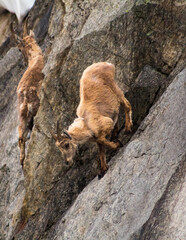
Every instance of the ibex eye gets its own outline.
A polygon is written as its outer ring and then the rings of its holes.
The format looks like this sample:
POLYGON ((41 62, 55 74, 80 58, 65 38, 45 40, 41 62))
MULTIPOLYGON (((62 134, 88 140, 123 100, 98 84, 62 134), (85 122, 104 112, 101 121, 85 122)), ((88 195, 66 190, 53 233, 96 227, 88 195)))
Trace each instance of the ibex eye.
POLYGON ((66 143, 64 146, 65 149, 69 149, 69 143, 66 143))

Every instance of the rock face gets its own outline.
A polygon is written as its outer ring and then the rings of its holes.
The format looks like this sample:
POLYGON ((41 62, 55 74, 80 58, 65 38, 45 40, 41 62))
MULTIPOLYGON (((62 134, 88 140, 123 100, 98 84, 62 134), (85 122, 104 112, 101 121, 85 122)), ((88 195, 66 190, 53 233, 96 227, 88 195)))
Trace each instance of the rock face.
POLYGON ((101 181, 94 179, 82 192, 71 207, 64 216, 49 232, 48 236, 42 239, 89 239, 93 240, 100 239, 154 239, 185 239, 186 235, 186 230, 184 224, 186 218, 184 210, 186 206, 185 198, 186 196, 186 157, 184 148, 186 131, 185 126, 185 83, 186 69, 178 75, 145 119, 129 144, 123 149, 112 159, 109 170, 105 176, 101 181))
MULTIPOLYGON (((0 112, 0 181, 0 211, 1 215, 0 224, 0 239, 40 239, 170 239, 183 238, 184 234, 183 222, 184 216, 181 212, 184 196, 184 141, 183 137, 184 89, 183 85, 185 73, 184 69, 185 51, 184 45, 185 37, 185 4, 181 1, 133 1, 129 0, 85 1, 61 0, 51 1, 36 0, 36 4, 30 12, 29 26, 34 29, 37 40, 43 51, 45 58, 44 78, 40 97, 41 101, 39 110, 34 120, 34 127, 27 145, 27 154, 23 172, 19 163, 19 151, 17 143, 17 103, 15 91, 19 81, 25 69, 21 56, 11 39, 9 30, 2 24, 0 29, 3 33, 0 40, 0 112), (110 169, 102 180, 98 181, 95 177, 97 173, 97 150, 92 144, 80 146, 76 155, 74 166, 70 168, 66 166, 63 158, 51 137, 49 130, 55 131, 57 120, 60 120, 60 129, 66 128, 72 122, 76 115, 75 111, 79 101, 79 80, 84 69, 89 65, 99 61, 109 61, 116 65, 116 80, 132 104, 134 115, 134 132, 130 135, 126 135, 122 130, 119 137, 122 142, 128 144, 117 154, 108 150, 107 156, 110 161, 110 169), (176 237, 176 229, 180 229, 181 233, 176 237), (170 82, 172 82, 167 91, 163 94, 170 82), (160 99, 157 104, 153 106, 161 95, 160 99), (137 129, 136 135, 132 136, 137 129)), ((6 13, 0 17, 0 22, 9 22, 15 18, 6 13)), ((123 111, 118 122, 123 125, 123 111)))

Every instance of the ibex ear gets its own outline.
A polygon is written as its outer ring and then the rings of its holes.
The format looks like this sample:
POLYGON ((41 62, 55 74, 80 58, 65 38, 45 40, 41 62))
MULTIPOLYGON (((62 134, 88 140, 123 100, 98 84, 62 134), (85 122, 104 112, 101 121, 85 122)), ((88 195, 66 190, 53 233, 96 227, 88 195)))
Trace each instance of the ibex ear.
POLYGON ((33 31, 31 30, 30 29, 30 34, 29 35, 34 38, 35 38, 35 35, 33 31))

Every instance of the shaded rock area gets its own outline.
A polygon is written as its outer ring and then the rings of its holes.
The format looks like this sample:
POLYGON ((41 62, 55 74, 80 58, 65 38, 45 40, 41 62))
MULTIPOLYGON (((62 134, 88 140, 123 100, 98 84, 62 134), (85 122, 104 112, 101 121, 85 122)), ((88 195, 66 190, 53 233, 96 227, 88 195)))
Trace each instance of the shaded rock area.
MULTIPOLYGON (((45 59, 44 77, 40 98, 40 108, 34 120, 34 127, 27 145, 27 152, 23 172, 19 163, 19 151, 17 141, 17 124, 18 126, 16 88, 21 77, 26 68, 22 58, 11 37, 8 25, 10 21, 15 20, 15 15, 1 12, 0 21, 1 30, 0 47, 0 182, 0 239, 38 239, 166 239, 176 239, 176 229, 180 229, 181 233, 178 237, 182 239, 185 233, 182 223, 184 217, 181 213, 181 206, 184 206, 184 141, 183 137, 184 125, 184 102, 185 54, 185 2, 176 0, 160 1, 149 1, 113 0, 101 1, 61 0, 51 1, 36 0, 35 5, 29 13, 29 27, 34 29, 37 40, 43 51, 45 59), (127 135, 121 129, 119 137, 125 146, 117 152, 107 151, 107 158, 110 163, 110 169, 101 181, 96 180, 98 155, 96 147, 92 144, 80 146, 76 155, 74 165, 70 168, 66 166, 62 155, 56 147, 49 130, 56 131, 57 120, 60 120, 60 129, 67 128, 76 116, 76 111, 79 101, 79 80, 84 69, 91 64, 100 61, 112 62, 116 67, 116 80, 133 106, 133 118, 134 122, 133 133, 127 135), (172 83, 164 94, 163 93, 171 81, 172 83)), ((120 128, 124 125, 124 114, 122 108, 119 120, 120 128)), ((17 32, 21 34, 21 26, 17 26, 17 32)))
POLYGON ((166 77, 165 75, 160 73, 147 64, 142 70, 138 76, 135 81, 131 86, 130 91, 125 95, 130 99, 132 99, 133 107, 133 121, 135 122, 136 126, 133 127, 136 128, 140 125, 141 122, 148 113, 150 109, 155 102, 161 94, 163 90, 161 90, 165 88, 166 81, 166 77))

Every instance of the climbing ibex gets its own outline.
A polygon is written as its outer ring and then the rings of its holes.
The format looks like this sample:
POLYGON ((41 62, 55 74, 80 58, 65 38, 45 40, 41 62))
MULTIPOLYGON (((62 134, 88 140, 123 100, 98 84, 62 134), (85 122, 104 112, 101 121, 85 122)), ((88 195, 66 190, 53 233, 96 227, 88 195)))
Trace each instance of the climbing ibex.
POLYGON ((19 135, 20 161, 21 165, 23 166, 25 155, 25 144, 29 129, 32 130, 33 124, 33 119, 37 112, 40 104, 39 95, 41 84, 44 76, 42 72, 44 65, 44 59, 41 48, 38 45, 34 37, 34 33, 31 29, 28 35, 27 30, 27 20, 24 25, 23 38, 21 38, 17 35, 15 33, 13 28, 13 24, 11 24, 11 31, 19 49, 22 53, 26 62, 28 63, 28 68, 24 73, 18 85, 17 89, 18 105, 19 125, 18 129, 19 135))
POLYGON ((125 130, 129 132, 131 131, 132 123, 132 113, 131 106, 128 100, 125 98, 123 93, 114 80, 115 74, 115 69, 114 65, 106 62, 100 62, 91 65, 84 71, 80 81, 80 102, 77 111, 78 118, 69 126, 68 130, 60 134, 57 126, 57 135, 51 132, 52 135, 56 142, 56 145, 63 154, 67 162, 72 165, 74 156, 78 145, 87 142, 96 142, 98 146, 101 164, 101 167, 99 171, 98 176, 102 177, 108 168, 106 161, 105 146, 115 149, 121 146, 120 141, 113 142, 106 139, 106 137, 111 135, 113 130, 116 129, 117 125, 120 103, 123 105, 125 112, 125 130))

